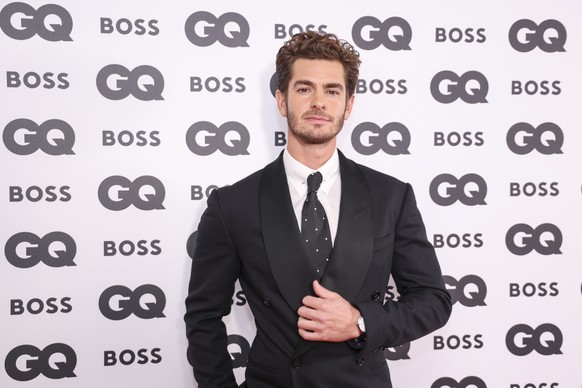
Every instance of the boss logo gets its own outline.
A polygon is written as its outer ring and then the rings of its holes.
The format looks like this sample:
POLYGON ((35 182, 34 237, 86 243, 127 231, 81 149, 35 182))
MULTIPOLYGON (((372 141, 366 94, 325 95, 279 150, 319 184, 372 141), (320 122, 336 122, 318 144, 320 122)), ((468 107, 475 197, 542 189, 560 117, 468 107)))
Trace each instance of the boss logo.
POLYGON ((455 43, 463 42, 468 43, 483 43, 486 41, 485 30, 484 28, 469 28, 463 29, 456 27, 448 30, 445 28, 440 27, 435 29, 435 41, 438 43, 446 42, 449 41, 455 43))
POLYGON ((458 280, 450 276, 444 275, 443 279, 451 296, 452 303, 455 304, 457 301, 467 307, 486 306, 485 300, 487 293, 487 287, 483 279, 476 275, 467 275, 458 280))
POLYGON ((560 250, 563 239, 560 229, 556 226, 550 223, 544 223, 535 228, 525 224, 521 223, 513 226, 509 229, 506 235, 506 246, 511 253, 521 256, 528 254, 534 250, 541 255, 547 255, 562 254, 560 250))
POLYGON ((273 133, 275 138, 274 141, 274 145, 278 147, 284 146, 288 143, 287 142, 286 132, 279 131, 277 131, 273 133))
POLYGON ((327 33, 326 29, 329 27, 326 25, 321 25, 317 26, 312 24, 309 24, 304 27, 298 24, 293 24, 288 27, 283 24, 274 24, 274 39, 284 39, 288 37, 291 37, 296 34, 301 33, 308 31, 316 31, 321 34, 325 34, 327 33))
POLYGON ((560 127, 554 123, 548 122, 543 123, 536 127, 528 123, 520 122, 513 125, 509 130, 506 137, 506 141, 509 149, 514 153, 520 155, 527 154, 535 150, 544 155, 562 154, 561 148, 564 142, 564 134, 560 127))
POLYGON ((69 235, 63 232, 52 232, 47 234, 42 238, 33 233, 25 232, 21 232, 10 237, 6 242, 4 252, 9 263, 18 268, 30 268, 41 262, 51 267, 57 268, 67 266, 76 266, 73 260, 75 259, 77 248, 74 239, 69 235))
POLYGON ((542 282, 537 284, 531 283, 526 283, 522 285, 515 283, 509 283, 509 297, 518 297, 522 296, 529 297, 538 296, 542 297, 549 296, 554 297, 559 295, 558 282, 545 283, 547 282, 542 282))
POLYGON ((411 345, 409 341, 408 343, 400 345, 395 347, 389 348, 384 348, 384 355, 386 359, 391 361, 404 360, 410 359, 409 353, 411 345))
POLYGON ((123 17, 115 22, 110 18, 102 17, 100 18, 101 34, 110 34, 117 32, 122 35, 127 35, 133 33, 136 35, 141 36, 146 34, 151 36, 155 36, 159 34, 158 20, 151 20, 147 21, 143 19, 138 19, 134 21, 123 17))
POLYGON ((450 174, 447 173, 439 175, 433 179, 429 187, 430 195, 434 203, 441 206, 449 206, 458 201, 467 206, 486 205, 485 199, 487 192, 487 186, 485 180, 479 175, 471 173, 458 178, 450 174))
POLYGON ((510 384, 509 388, 557 388, 559 387, 559 383, 542 383, 541 384, 527 383, 523 385, 517 384, 510 384))
POLYGON ((77 362, 77 357, 75 351, 68 345, 61 343, 54 343, 41 350, 33 345, 21 345, 11 350, 7 355, 5 361, 5 369, 7 373, 13 380, 20 381, 30 381, 42 374, 44 376, 50 379, 58 379, 76 377, 74 372, 77 362))
POLYGON ((63 90, 68 88, 70 84, 67 78, 70 75, 66 73, 59 73, 57 74, 50 72, 39 74, 35 72, 28 72, 23 75, 15 71, 6 71, 7 88, 17 88, 23 85, 31 89, 35 89, 41 86, 45 89, 54 89, 55 87, 63 90))
POLYGON ((112 366, 117 365, 118 361, 122 365, 131 365, 135 363, 142 365, 150 363, 153 364, 157 364, 162 361, 161 350, 160 348, 146 349, 141 349, 135 351, 128 349, 121 351, 118 356, 117 351, 110 350, 104 351, 104 366, 112 366))
POLYGON ((487 386, 483 380, 478 377, 474 376, 468 376, 459 381, 456 380, 450 377, 444 377, 440 378, 434 382, 431 386, 431 388, 487 388, 487 386))
POLYGON ((247 299, 243 291, 242 290, 238 290, 233 296, 233 299, 231 299, 231 305, 235 305, 241 307, 241 306, 245 306, 247 303, 247 299))
POLYGON ((455 147, 460 145, 463 146, 476 146, 478 147, 484 144, 483 132, 476 132, 474 133, 469 131, 461 133, 453 131, 446 134, 443 132, 434 132, 434 146, 442 146, 449 145, 455 147))
POLYGON ((201 121, 191 125, 186 134, 186 143, 191 152, 197 155, 203 156, 207 156, 219 151, 227 156, 249 155, 248 149, 250 142, 250 135, 248 130, 240 123, 232 121, 224 123, 218 127, 211 123, 206 121, 201 121))
POLYGON ((233 369, 244 367, 246 367, 250 350, 250 345, 246 338, 242 336, 238 335, 228 335, 228 350, 230 354, 233 365, 233 369))
POLYGON ((386 288, 386 291, 384 299, 385 302, 389 300, 392 301, 396 302, 400 299, 400 295, 396 287, 392 284, 388 284, 386 288))
POLYGON ((71 16, 65 8, 55 4, 47 4, 40 7, 36 10, 28 4, 20 2, 16 2, 6 5, 0 12, 0 29, 9 37, 16 40, 27 40, 37 35, 43 39, 51 42, 64 41, 73 41, 70 36, 73 26, 73 21, 71 16), (49 17, 49 23, 45 20, 49 17))
POLYGON ((377 48, 381 45, 392 51, 411 50, 410 45, 412 37, 412 30, 408 22, 402 18, 398 17, 391 17, 382 22, 377 18, 370 16, 364 16, 356 21, 352 29, 352 38, 355 45, 365 50, 373 50, 377 48))
POLYGON ((70 304, 71 298, 69 297, 62 297, 60 300, 54 297, 49 297, 46 302, 38 298, 34 298, 26 302, 20 299, 10 299, 10 315, 21 315, 27 312, 33 315, 37 315, 44 312, 48 314, 54 314, 59 312, 64 313, 68 313, 72 311, 72 305, 70 304))
POLYGON ((438 336, 434 336, 434 343, 433 341, 434 350, 438 350, 449 349, 453 350, 460 349, 481 349, 484 345, 482 338, 484 336, 481 334, 471 335, 467 334, 461 336, 453 335, 448 337, 438 336))
POLYGON ((242 93, 247 89, 244 83, 244 77, 225 77, 221 79, 217 77, 209 77, 204 80, 201 77, 190 77, 190 91, 195 92, 208 91, 212 93, 218 92, 229 93, 233 92, 242 93))
POLYGON ((560 85, 561 81, 557 80, 554 81, 544 80, 538 82, 533 80, 523 82, 518 80, 514 80, 511 84, 511 95, 520 95, 524 93, 528 95, 535 95, 537 94, 545 96, 548 95, 559 95, 561 91, 560 85))
POLYGON ((561 349, 563 341, 563 334, 557 326, 549 323, 543 323, 535 329, 526 324, 518 324, 512 327, 508 332, 506 336, 506 344, 509 351, 516 356, 525 356, 534 351, 545 356, 562 354, 561 349))
POLYGON ((192 185, 191 188, 191 200, 201 200, 205 198, 208 198, 212 192, 213 191, 219 187, 219 186, 215 185, 211 185, 205 188, 201 186, 197 185, 192 185))
POLYGON ((144 319, 162 318, 165 317, 163 311, 166 304, 166 297, 162 290, 155 285, 147 284, 138 287, 133 291, 126 287, 119 285, 111 286, 102 293, 99 299, 99 308, 103 316, 111 320, 122 320, 127 318, 132 314, 139 318, 144 319))
POLYGON ((104 130, 102 133, 102 146, 113 146, 117 144, 125 147, 133 145, 140 147, 148 146, 155 147, 159 146, 162 143, 159 137, 160 131, 153 131, 149 132, 141 130, 134 133, 134 132, 127 130, 123 130, 117 133, 110 130, 104 130))
POLYGON ((110 100, 121 100, 131 95, 137 99, 142 101, 163 100, 162 94, 164 87, 164 79, 159 70, 152 66, 146 65, 142 65, 130 70, 123 66, 118 64, 112 64, 106 66, 100 70, 97 76, 96 81, 97 88, 101 95, 110 100))
POLYGON ((161 254, 162 250, 160 246, 160 240, 156 239, 149 242, 146 240, 140 240, 136 243, 129 240, 124 240, 118 244, 114 241, 104 241, 103 252, 105 257, 112 256, 119 254, 123 256, 132 256, 134 253, 140 256, 151 255, 155 256, 161 254))
POLYGON ((72 197, 69 191, 71 187, 67 186, 56 187, 51 185, 45 188, 42 188, 38 186, 33 186, 26 188, 18 186, 9 186, 9 202, 23 202, 25 199, 31 202, 39 202, 44 199, 47 202, 54 202, 58 201, 63 202, 69 202, 72 197))
POLYGON ((384 81, 378 79, 374 79, 370 81, 367 81, 363 79, 359 79, 356 86, 355 93, 360 94, 372 93, 373 94, 380 94, 382 93, 390 95, 397 93, 398 94, 403 95, 407 93, 408 89, 406 85, 406 80, 402 79, 398 80, 390 79, 384 81))
POLYGON ((541 197, 550 196, 554 197, 559 195, 558 182, 542 182, 538 183, 528 182, 521 184, 518 182, 510 182, 510 196, 514 197, 523 195, 527 197, 531 197, 536 195, 541 197))
POLYGON ((351 139, 354 150, 363 155, 371 155, 376 153, 381 150, 390 155, 403 155, 410 154, 408 148, 411 142, 411 138, 410 131, 403 124, 396 122, 392 122, 380 127, 376 124, 371 122, 364 122, 359 124, 353 129, 351 139), (365 135, 366 141, 361 140, 365 135))
POLYGON ((475 71, 468 71, 460 76, 451 71, 446 70, 438 73, 433 77, 430 86, 431 93, 434 99, 439 102, 444 104, 448 104, 460 99, 466 103, 470 104, 487 103, 486 97, 488 93, 489 87, 488 81, 482 73, 475 71))
POLYGON ((101 204, 106 208, 113 211, 120 211, 126 209, 133 204, 137 209, 147 211, 164 209, 163 202, 165 198, 165 188, 161 181, 152 176, 143 176, 136 178, 132 183, 128 178, 121 176, 112 176, 105 179, 100 185, 98 189, 98 197, 101 204))
POLYGON ((212 45, 217 42, 226 47, 232 48, 239 47, 249 47, 247 41, 250 34, 250 27, 248 21, 241 15, 237 13, 231 12, 226 13, 218 17, 206 11, 200 11, 194 13, 187 18, 185 25, 185 31, 187 39, 194 45, 202 47, 207 47, 212 45), (236 29, 231 29, 232 25, 236 25, 236 29))
POLYGON ((521 19, 514 23, 509 30, 509 42, 514 49, 519 52, 529 52, 533 50, 537 47, 543 51, 549 53, 566 51, 564 47, 567 36, 567 32, 563 24, 556 20, 550 19, 544 21, 538 25, 530 19, 521 19), (548 37, 546 42, 546 35, 548 37))
POLYGON ((39 125, 33 121, 28 119, 17 119, 10 122, 5 128, 3 132, 3 140, 7 149, 13 153, 19 155, 29 155, 39 150, 49 155, 57 156, 64 155, 74 155, 73 146, 75 142, 75 133, 72 127, 64 121, 56 119, 48 120, 39 125))
POLYGON ((436 248, 441 248, 445 247, 454 248, 460 247, 465 248, 471 248, 469 247, 479 248, 483 246, 482 233, 477 233, 473 235, 469 233, 465 233, 461 235, 455 234, 450 234, 445 237, 444 235, 440 234, 435 234, 433 240, 433 246, 436 248))

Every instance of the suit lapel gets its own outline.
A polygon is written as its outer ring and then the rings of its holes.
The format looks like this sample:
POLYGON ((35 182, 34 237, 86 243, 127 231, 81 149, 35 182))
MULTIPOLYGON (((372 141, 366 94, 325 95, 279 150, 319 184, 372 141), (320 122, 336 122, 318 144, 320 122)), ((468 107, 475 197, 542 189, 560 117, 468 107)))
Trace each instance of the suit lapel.
POLYGON ((361 288, 369 267, 372 255, 373 244, 372 215, 369 189, 359 169, 355 163, 345 158, 340 151, 340 169, 342 186, 341 193, 340 213, 337 233, 332 254, 322 282, 325 287, 340 294, 349 302, 353 302, 361 288))
POLYGON ((302 297, 313 293, 311 283, 315 278, 315 269, 305 252, 296 218, 292 206, 281 153, 278 159, 264 168, 260 186, 260 214, 263 237, 268 260, 272 274, 281 293, 292 310, 296 313, 301 304, 302 297))

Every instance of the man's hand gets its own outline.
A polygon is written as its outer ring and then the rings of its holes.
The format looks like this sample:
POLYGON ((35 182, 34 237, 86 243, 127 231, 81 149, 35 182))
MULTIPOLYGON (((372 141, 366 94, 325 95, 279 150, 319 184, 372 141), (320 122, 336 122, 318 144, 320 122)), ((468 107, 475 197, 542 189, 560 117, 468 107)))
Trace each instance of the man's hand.
POLYGON ((305 296, 302 301, 304 305, 298 309, 299 318, 298 323, 299 334, 303 339, 311 341, 340 342, 356 338, 360 335, 359 329, 356 325, 360 312, 340 295, 323 287, 318 281, 313 281, 313 288, 316 296, 305 296))

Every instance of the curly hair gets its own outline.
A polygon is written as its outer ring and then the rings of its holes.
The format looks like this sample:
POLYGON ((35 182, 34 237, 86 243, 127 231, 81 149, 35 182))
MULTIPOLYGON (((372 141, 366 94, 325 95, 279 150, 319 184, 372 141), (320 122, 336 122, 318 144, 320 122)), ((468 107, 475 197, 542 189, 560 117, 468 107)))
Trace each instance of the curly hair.
POLYGON ((296 34, 281 47, 278 52, 276 58, 276 65, 277 87, 282 93, 287 94, 289 83, 291 76, 291 68, 296 59, 332 60, 336 60, 340 62, 344 69, 346 87, 348 94, 348 98, 354 94, 359 74, 359 66, 361 62, 359 54, 352 45, 345 41, 340 39, 334 34, 329 33, 323 34, 312 31, 305 32, 296 34))

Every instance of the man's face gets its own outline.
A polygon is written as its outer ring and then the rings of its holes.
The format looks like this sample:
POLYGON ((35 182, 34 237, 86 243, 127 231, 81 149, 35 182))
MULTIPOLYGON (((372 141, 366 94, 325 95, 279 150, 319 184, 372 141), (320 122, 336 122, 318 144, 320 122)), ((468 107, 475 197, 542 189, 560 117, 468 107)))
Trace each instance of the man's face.
POLYGON ((277 89, 276 95, 278 108, 281 114, 287 118, 289 130, 288 136, 297 140, 302 144, 322 144, 333 140, 343 127, 344 120, 348 118, 351 112, 354 99, 353 95, 348 101, 343 67, 339 61, 297 59, 292 66, 288 91, 286 96, 277 89))

